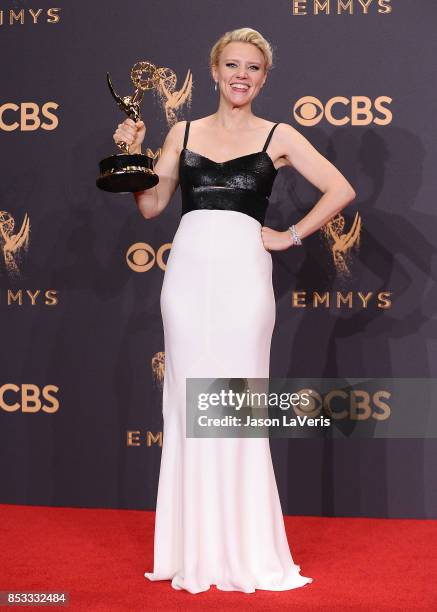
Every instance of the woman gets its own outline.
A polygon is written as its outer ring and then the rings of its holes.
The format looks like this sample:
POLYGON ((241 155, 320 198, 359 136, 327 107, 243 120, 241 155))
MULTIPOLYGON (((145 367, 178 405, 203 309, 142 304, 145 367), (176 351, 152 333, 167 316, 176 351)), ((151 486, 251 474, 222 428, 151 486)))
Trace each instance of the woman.
MULTIPOLYGON (((218 589, 245 591, 294 589, 313 580, 300 574, 300 566, 295 564, 289 550, 272 462, 268 438, 186 438, 185 378, 212 378, 229 377, 268 378, 271 339, 275 320, 275 303, 272 282, 272 251, 290 248, 315 231, 354 199, 355 193, 343 175, 288 123, 274 124, 253 114, 250 106, 265 84, 272 62, 272 48, 259 32, 246 27, 224 34, 212 48, 210 58, 211 72, 220 97, 216 113, 191 122, 179 121, 168 132, 155 170, 160 180, 155 188, 134 194, 140 212, 147 220, 162 213, 180 183, 182 196, 182 216, 169 254, 161 295, 165 345, 165 369, 163 395, 163 442, 156 511, 153 573, 144 573, 151 580, 171 580, 172 587, 198 594, 215 584, 218 589), (280 166, 292 166, 324 193, 312 210, 293 227, 279 232, 263 225, 273 182, 280 166)), ((144 123, 126 119, 114 133, 114 140, 128 142, 131 152, 140 152, 145 133, 144 123)))

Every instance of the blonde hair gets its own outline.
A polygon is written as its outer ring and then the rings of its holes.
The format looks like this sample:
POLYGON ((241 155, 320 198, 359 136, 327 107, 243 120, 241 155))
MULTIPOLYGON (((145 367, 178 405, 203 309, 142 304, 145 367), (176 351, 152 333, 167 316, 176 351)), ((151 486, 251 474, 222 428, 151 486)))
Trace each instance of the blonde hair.
POLYGON ((244 42, 254 44, 262 53, 265 60, 265 69, 267 73, 273 66, 273 50, 271 44, 257 31, 251 28, 245 27, 229 31, 222 35, 219 40, 215 43, 210 52, 210 67, 218 65, 221 52, 222 52, 226 45, 232 42, 244 42))

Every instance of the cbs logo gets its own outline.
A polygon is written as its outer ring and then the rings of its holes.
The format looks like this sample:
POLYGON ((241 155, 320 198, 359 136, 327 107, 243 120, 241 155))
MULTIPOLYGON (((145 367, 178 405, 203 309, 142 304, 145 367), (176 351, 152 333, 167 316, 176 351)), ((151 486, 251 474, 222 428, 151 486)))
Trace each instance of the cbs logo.
POLYGON ((310 399, 309 404, 301 403, 293 406, 296 413, 313 417, 319 415, 323 410, 326 415, 335 420, 340 420, 348 418, 353 421, 363 421, 371 418, 377 421, 382 421, 388 419, 391 413, 391 407, 383 400, 391 398, 391 393, 386 390, 379 390, 372 393, 361 389, 355 389, 347 392, 342 389, 333 389, 323 395, 316 390, 312 389, 304 389, 298 392, 299 396, 306 394, 310 399))
POLYGON ((37 385, 33 384, 27 384, 17 385, 11 383, 0 386, 0 408, 6 412, 16 412, 20 411, 24 413, 35 413, 40 411, 48 413, 55 413, 59 408, 59 401, 51 392, 57 392, 59 387, 52 385, 46 385, 41 388, 37 385))
POLYGON ((34 131, 39 129, 43 129, 48 131, 56 129, 59 123, 58 118, 51 110, 56 110, 59 105, 54 102, 46 102, 41 107, 37 104, 32 102, 24 102, 19 105, 11 102, 0 105, 0 130, 10 132, 15 130, 26 131, 34 131))
POLYGON ((393 117, 392 112, 384 105, 388 105, 392 102, 392 98, 385 96, 380 96, 373 101, 369 98, 365 96, 353 96, 349 99, 341 96, 333 97, 324 105, 317 98, 310 96, 306 96, 299 99, 295 104, 293 110, 293 115, 295 119, 300 125, 307 126, 312 126, 316 125, 325 117, 329 124, 336 126, 343 126, 349 123, 354 126, 365 126, 373 123, 381 126, 390 124, 393 117))
POLYGON ((136 272, 145 272, 151 269, 156 263, 160 269, 165 270, 167 265, 164 261, 164 254, 171 249, 171 243, 166 243, 160 246, 156 253, 152 246, 141 241, 130 246, 126 254, 126 262, 131 269, 136 272))

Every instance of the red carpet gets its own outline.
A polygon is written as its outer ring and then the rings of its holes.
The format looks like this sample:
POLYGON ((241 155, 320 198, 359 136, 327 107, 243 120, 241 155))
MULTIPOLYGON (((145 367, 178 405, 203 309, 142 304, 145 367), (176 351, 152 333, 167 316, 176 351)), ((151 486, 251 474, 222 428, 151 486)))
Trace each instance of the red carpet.
POLYGON ((291 609, 332 611, 361 610, 437 610, 437 522, 432 520, 285 517, 287 532, 295 562, 301 565, 303 575, 313 577, 314 582, 298 589, 281 592, 258 591, 254 593, 222 592, 213 587, 207 592, 196 594, 173 590, 169 581, 151 582, 143 577, 143 571, 152 571, 153 512, 97 509, 80 509, 31 506, 0 505, 0 590, 69 591, 71 600, 65 609, 90 611, 179 610, 216 610, 241 609, 270 610, 291 609))

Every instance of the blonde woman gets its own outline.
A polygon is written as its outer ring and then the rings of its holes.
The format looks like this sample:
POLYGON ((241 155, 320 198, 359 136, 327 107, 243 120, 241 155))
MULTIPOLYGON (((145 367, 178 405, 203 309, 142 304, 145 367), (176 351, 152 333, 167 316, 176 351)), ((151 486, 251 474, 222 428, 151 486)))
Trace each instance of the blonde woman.
MULTIPOLYGON (((355 198, 355 192, 344 176, 291 125, 273 122, 253 114, 252 103, 265 85, 272 62, 272 47, 260 33, 248 27, 225 33, 213 46, 210 56, 211 73, 219 101, 216 113, 191 121, 177 122, 168 132, 155 170, 160 180, 155 188, 134 194, 139 211, 147 220, 162 213, 180 184, 182 199, 182 213, 166 266, 161 295, 161 309, 164 327, 165 369, 163 393, 163 442, 157 499, 154 545, 154 571, 144 573, 149 580, 171 580, 171 587, 197 593, 208 590, 212 584, 223 591, 236 590, 250 593, 258 589, 277 591, 298 588, 313 580, 302 575, 289 550, 271 457, 268 438, 186 438, 186 378, 268 378, 271 339, 275 321, 275 301, 272 284, 272 251, 296 247, 355 198), (295 168, 324 194, 307 215, 281 232, 264 226, 265 214, 278 168, 288 165, 295 168)), ((130 143, 132 152, 141 152, 146 126, 127 118, 114 133, 114 139, 130 143)))

